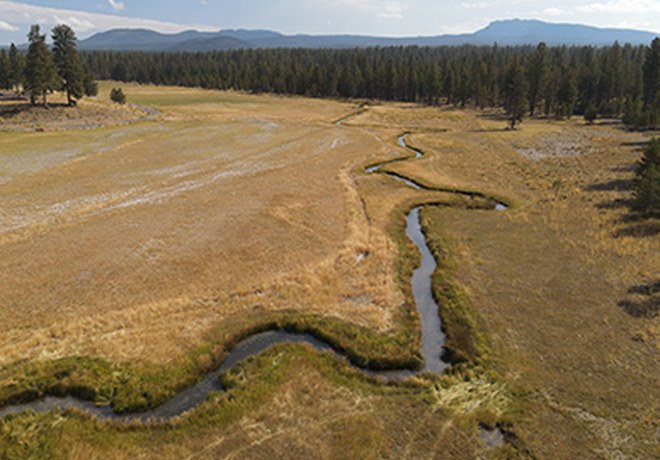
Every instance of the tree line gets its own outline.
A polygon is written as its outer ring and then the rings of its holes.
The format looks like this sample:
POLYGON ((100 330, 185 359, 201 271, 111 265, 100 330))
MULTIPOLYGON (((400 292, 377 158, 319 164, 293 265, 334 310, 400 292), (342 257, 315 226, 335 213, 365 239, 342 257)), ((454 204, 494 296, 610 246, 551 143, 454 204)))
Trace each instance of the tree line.
POLYGON ((81 58, 77 50, 77 39, 73 30, 68 25, 57 25, 52 30, 52 51, 46 43, 46 36, 42 34, 39 25, 33 25, 28 36, 29 46, 26 54, 21 53, 13 43, 8 52, 4 49, 0 51, 0 89, 11 90, 28 94, 34 106, 40 97, 43 105, 47 107, 47 95, 54 91, 65 91, 67 98, 68 106, 75 105, 77 100, 85 96, 92 96, 97 94, 98 88, 92 73, 81 58))
POLYGON ((466 46, 454 47, 392 47, 342 50, 318 49, 249 49, 220 52, 192 53, 97 52, 84 53, 84 60, 98 78, 121 81, 218 89, 229 89, 322 97, 361 98, 481 107, 504 107, 512 116, 513 124, 525 115, 541 114, 556 117, 568 117, 575 115, 618 117, 624 115, 631 125, 641 128, 658 125, 660 110, 659 70, 660 64, 660 39, 656 39, 650 47, 613 44, 608 47, 549 47, 542 43, 535 47, 466 46))
POLYGON ((75 32, 67 25, 59 25, 52 30, 53 48, 50 52, 38 25, 31 28, 27 55, 21 54, 13 44, 8 51, 0 50, 0 88, 26 91, 34 104, 39 97, 45 104, 48 92, 64 89, 70 105, 83 96, 97 93, 94 77, 129 82, 262 92, 323 97, 361 98, 424 103, 431 105, 448 104, 457 106, 502 107, 509 113, 512 128, 527 115, 541 114, 554 117, 569 117, 578 114, 592 121, 597 117, 621 117, 628 126, 640 129, 656 127, 660 122, 660 38, 655 39, 650 46, 613 45, 608 47, 549 47, 542 43, 537 46, 505 47, 495 46, 419 47, 393 47, 339 50, 321 49, 249 49, 221 52, 189 53, 101 52, 77 53, 75 32))

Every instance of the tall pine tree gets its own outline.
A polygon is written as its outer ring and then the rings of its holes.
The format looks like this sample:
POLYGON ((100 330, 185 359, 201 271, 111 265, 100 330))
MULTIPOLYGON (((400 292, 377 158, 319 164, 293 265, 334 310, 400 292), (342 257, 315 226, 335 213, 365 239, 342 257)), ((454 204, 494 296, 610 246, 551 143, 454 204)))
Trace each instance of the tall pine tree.
POLYGON ((24 82, 25 62, 25 58, 18 50, 13 42, 10 47, 9 54, 10 69, 9 78, 9 82, 12 88, 14 88, 16 92, 19 92, 21 86, 24 82))
POLYGON ((562 72, 562 74, 557 94, 557 102, 559 106, 558 115, 569 118, 570 119, 573 114, 578 95, 577 80, 574 71, 566 67, 562 72))
POLYGON ((634 208, 647 216, 656 216, 660 215, 660 139, 652 139, 645 150, 644 155, 637 168, 637 177, 635 182, 634 199, 634 208))
POLYGON ((69 26, 62 24, 55 27, 52 31, 54 61, 59 73, 61 80, 61 87, 66 93, 69 106, 75 105, 75 101, 83 96, 85 91, 84 81, 85 77, 85 73, 77 51, 76 37, 74 32, 69 26))
POLYGON ((528 97, 529 101, 529 108, 530 116, 534 116, 535 111, 543 90, 547 83, 548 75, 548 68, 547 47, 545 43, 540 42, 535 51, 529 60, 527 68, 527 77, 529 85, 529 93, 528 97))
POLYGON ((645 60, 643 69, 644 89, 644 111, 648 111, 656 114, 660 114, 660 38, 655 38, 651 45, 646 51, 645 60))
POLYGON ((46 44, 46 36, 41 34, 39 25, 33 25, 28 36, 29 44, 25 74, 26 78, 26 89, 30 95, 32 104, 36 104, 36 98, 41 94, 43 105, 47 107, 47 93, 59 88, 59 78, 56 67, 51 54, 46 44))
POLYGON ((526 108, 526 82, 522 66, 519 61, 517 54, 513 59, 507 70, 504 88, 505 106, 509 119, 511 129, 515 129, 516 123, 522 121, 526 108))
POLYGON ((0 89, 4 90, 11 89, 10 78, 11 68, 10 64, 9 57, 5 49, 1 49, 0 52, 0 89))
POLYGON ((94 78, 92 73, 87 66, 83 66, 83 77, 84 95, 90 97, 98 95, 98 85, 94 78))

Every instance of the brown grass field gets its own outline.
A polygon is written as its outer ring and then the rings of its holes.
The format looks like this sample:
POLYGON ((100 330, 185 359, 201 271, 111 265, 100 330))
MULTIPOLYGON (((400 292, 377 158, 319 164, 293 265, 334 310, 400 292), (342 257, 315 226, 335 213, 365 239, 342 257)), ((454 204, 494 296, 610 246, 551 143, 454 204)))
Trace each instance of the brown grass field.
POLYGON ((96 422, 81 414, 20 415, 0 422, 0 455, 9 458, 562 458, 657 458, 660 411, 660 328, 657 295, 645 288, 660 280, 659 222, 631 220, 626 204, 640 145, 649 136, 629 133, 609 122, 526 120, 519 131, 506 131, 498 114, 393 104, 377 104, 338 127, 332 122, 356 110, 356 103, 124 84, 129 101, 159 110, 155 116, 137 106, 113 107, 102 98, 82 103, 71 121, 62 121, 59 109, 15 116, 0 122, 0 397, 6 400, 48 378, 51 364, 85 356, 103 363, 90 380, 99 386, 116 385, 118 369, 142 378, 171 390, 217 359, 232 336, 274 316, 309 322, 368 357, 373 343, 387 359, 398 352, 404 360, 419 346, 416 330, 407 320, 410 303, 406 277, 415 258, 402 230, 404 211, 421 202, 454 204, 423 210, 424 227, 433 245, 444 250, 435 290, 450 282, 461 292, 460 301, 488 345, 479 361, 442 377, 421 376, 412 383, 388 386, 360 377, 331 358, 297 346, 280 346, 226 376, 232 389, 168 426, 128 427, 96 422), (410 189, 384 175, 366 175, 364 166, 407 155, 395 138, 410 130, 409 142, 425 151, 425 158, 389 165, 388 169, 432 186, 481 192, 514 204, 505 214, 465 208, 465 201, 450 194, 410 189), (509 433, 505 446, 492 448, 479 435, 479 424, 498 424, 509 433), (401 337, 393 348, 381 337, 401 337))

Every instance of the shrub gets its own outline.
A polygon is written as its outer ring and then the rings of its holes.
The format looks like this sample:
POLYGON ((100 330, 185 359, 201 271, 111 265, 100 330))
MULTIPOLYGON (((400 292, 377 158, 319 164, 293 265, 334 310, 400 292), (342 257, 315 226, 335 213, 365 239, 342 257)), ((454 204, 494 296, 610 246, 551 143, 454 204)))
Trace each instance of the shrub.
POLYGON ((121 88, 114 88, 111 90, 110 97, 111 101, 112 101, 119 104, 124 104, 126 101, 126 97, 124 93, 121 88))
POLYGON ((584 119, 590 124, 592 124, 596 119, 598 115, 598 112, 596 107, 593 103, 589 103, 586 108, 584 114, 584 119))

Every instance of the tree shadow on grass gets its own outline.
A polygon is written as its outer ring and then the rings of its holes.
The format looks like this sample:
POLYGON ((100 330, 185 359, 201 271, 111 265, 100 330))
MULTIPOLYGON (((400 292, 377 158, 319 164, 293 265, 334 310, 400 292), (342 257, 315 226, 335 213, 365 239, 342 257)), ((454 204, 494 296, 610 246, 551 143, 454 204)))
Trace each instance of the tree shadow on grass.
POLYGON ((636 150, 642 151, 648 144, 648 142, 646 141, 633 141, 631 142, 624 142, 623 141, 622 146, 627 147, 636 147, 636 150))
MULTIPOLYGON (((595 204, 596 209, 626 209, 629 211, 618 221, 626 225, 613 233, 613 237, 630 237, 641 238, 652 237, 660 234, 660 221, 654 215, 644 215, 635 211, 634 207, 633 193, 635 185, 634 174, 637 168, 637 162, 614 167, 609 170, 612 172, 626 174, 626 178, 618 178, 603 182, 591 184, 585 190, 592 192, 617 193, 613 198, 595 204)), ((637 151, 641 152, 647 144, 646 142, 630 142, 622 144, 622 146, 635 146, 637 151)))
POLYGON ((509 120, 510 117, 504 113, 498 113, 492 112, 494 113, 482 113, 478 114, 478 118, 497 121, 505 121, 509 120))
POLYGON ((631 199, 626 199, 618 198, 620 199, 609 200, 598 203, 594 206, 598 209, 623 209, 621 208, 629 209, 633 203, 631 199))
POLYGON ((619 191, 631 191, 635 181, 631 178, 627 178, 625 179, 616 179, 609 181, 601 183, 597 183, 589 185, 586 189, 588 191, 600 191, 604 192, 619 191))
POLYGON ((475 133, 497 133, 516 132, 511 130, 507 127, 502 127, 504 128, 496 128, 486 129, 484 128, 471 130, 468 132, 475 133))
POLYGON ((1 102, 10 101, 27 101, 28 99, 27 97, 20 94, 18 94, 12 91, 0 90, 0 100, 1 102))
MULTIPOLYGON (((634 187, 635 181, 634 174, 637 168, 637 161, 616 166, 610 169, 611 172, 625 174, 627 177, 614 179, 604 182, 590 184, 585 190, 595 192, 625 192, 631 195, 634 187)), ((636 146, 635 151, 641 153, 647 144, 634 142, 636 143, 621 143, 622 147, 629 146, 636 146)), ((628 199, 622 199, 618 197, 613 201, 620 203, 632 204, 632 200, 628 199)), ((599 207, 608 208, 602 202, 599 207)), ((614 207, 620 207, 618 205, 614 207)))
POLYGON ((633 173, 636 171, 637 167, 637 163, 629 163, 631 164, 617 166, 617 167, 610 168, 611 173, 612 172, 618 172, 633 173))
POLYGON ((660 234, 660 221, 656 219, 650 220, 640 217, 632 217, 626 216, 623 220, 626 222, 631 222, 625 227, 613 233, 615 237, 634 237, 639 238, 652 237, 660 234))
MULTIPOLYGON (((632 196, 634 185, 634 179, 632 175, 636 165, 622 165, 611 170, 614 172, 627 172, 629 177, 613 179, 605 182, 594 183, 587 186, 585 190, 589 192, 618 192, 614 198, 605 200, 595 204, 596 209, 619 209, 624 208, 632 210, 633 203, 632 196), (622 194, 628 195, 625 197, 621 197, 622 194)), ((632 214, 625 216, 625 220, 631 218, 632 214)))
POLYGON ((631 287, 628 292, 632 297, 619 302, 619 306, 627 313, 631 316, 638 318, 656 318, 660 312, 660 280, 656 280, 645 284, 631 287))
POLYGON ((13 102, 0 105, 0 118, 10 119, 24 112, 40 112, 55 108, 64 107, 70 107, 65 103, 49 103, 47 107, 40 105, 32 105, 28 102, 13 102))

